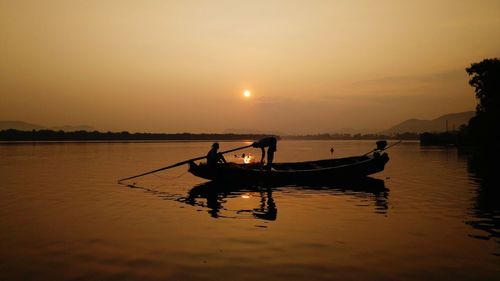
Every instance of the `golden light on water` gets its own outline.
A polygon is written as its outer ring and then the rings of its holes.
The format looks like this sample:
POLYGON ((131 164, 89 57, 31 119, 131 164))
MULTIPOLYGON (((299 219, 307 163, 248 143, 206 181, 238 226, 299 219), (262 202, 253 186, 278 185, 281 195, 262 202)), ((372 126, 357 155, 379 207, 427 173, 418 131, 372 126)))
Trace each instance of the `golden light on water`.
POLYGON ((243 96, 247 98, 251 97, 251 92, 249 90, 245 90, 243 94, 243 96))
POLYGON ((247 194, 243 194, 241 197, 245 199, 249 199, 250 197, 251 196, 247 194))

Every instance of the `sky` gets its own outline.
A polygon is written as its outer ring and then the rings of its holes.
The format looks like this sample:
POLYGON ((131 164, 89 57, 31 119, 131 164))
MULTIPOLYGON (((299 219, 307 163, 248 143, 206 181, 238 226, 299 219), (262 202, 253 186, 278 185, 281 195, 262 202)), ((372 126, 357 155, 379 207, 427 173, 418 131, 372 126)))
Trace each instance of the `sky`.
POLYGON ((409 118, 432 119, 448 113, 474 110, 476 102, 464 69, 472 63, 500 55, 500 0, 454 1, 357 0, 349 1, 154 1, 107 0, 67 1, 0 1, 0 120, 17 120, 49 126, 72 125, 89 125, 100 130, 143 132, 225 132, 231 129, 299 134, 343 131, 349 128, 368 132, 384 129, 409 118), (243 95, 245 90, 252 92, 250 98, 243 95))

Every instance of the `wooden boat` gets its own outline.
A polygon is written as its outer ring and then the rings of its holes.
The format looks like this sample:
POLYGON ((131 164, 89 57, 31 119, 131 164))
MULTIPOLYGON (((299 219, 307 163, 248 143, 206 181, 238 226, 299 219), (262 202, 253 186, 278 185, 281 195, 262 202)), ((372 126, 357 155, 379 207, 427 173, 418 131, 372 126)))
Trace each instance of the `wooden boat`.
POLYGON ((206 179, 219 181, 238 182, 282 182, 286 183, 293 182, 311 182, 326 181, 331 182, 358 179, 363 178, 369 175, 383 171, 386 163, 390 160, 387 153, 383 153, 375 152, 374 154, 334 159, 329 159, 303 162, 283 163, 273 163, 271 171, 259 164, 243 164, 229 163, 210 166, 203 163, 199 164, 192 162, 189 163, 189 172, 196 176, 206 179))

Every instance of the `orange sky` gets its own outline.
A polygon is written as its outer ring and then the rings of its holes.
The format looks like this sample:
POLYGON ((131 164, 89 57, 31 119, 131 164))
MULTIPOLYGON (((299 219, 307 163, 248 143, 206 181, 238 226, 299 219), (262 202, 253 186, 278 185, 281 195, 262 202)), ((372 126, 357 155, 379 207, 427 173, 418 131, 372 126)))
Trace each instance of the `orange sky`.
POLYGON ((383 129, 408 118, 431 119, 447 113, 473 110, 476 102, 464 68, 486 57, 500 57, 500 1, 193 1, 0 1, 0 120, 20 120, 49 126, 87 124, 101 130, 116 130, 170 132, 221 132, 230 128, 299 133, 333 132, 341 128, 370 129, 383 129), (251 98, 244 98, 242 92, 247 89, 252 92, 251 98))

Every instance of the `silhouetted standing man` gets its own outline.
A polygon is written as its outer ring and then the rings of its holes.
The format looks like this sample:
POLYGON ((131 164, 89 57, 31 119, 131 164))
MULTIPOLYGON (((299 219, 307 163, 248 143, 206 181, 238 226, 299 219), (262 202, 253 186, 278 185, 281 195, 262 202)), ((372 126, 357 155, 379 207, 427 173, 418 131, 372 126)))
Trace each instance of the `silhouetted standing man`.
POLYGON ((252 147, 257 148, 261 148, 262 155, 261 160, 260 162, 263 163, 264 158, 266 154, 265 150, 266 146, 268 148, 267 153, 267 169, 270 170, 274 158, 274 154, 277 150, 277 139, 274 137, 266 137, 252 144, 252 147))

